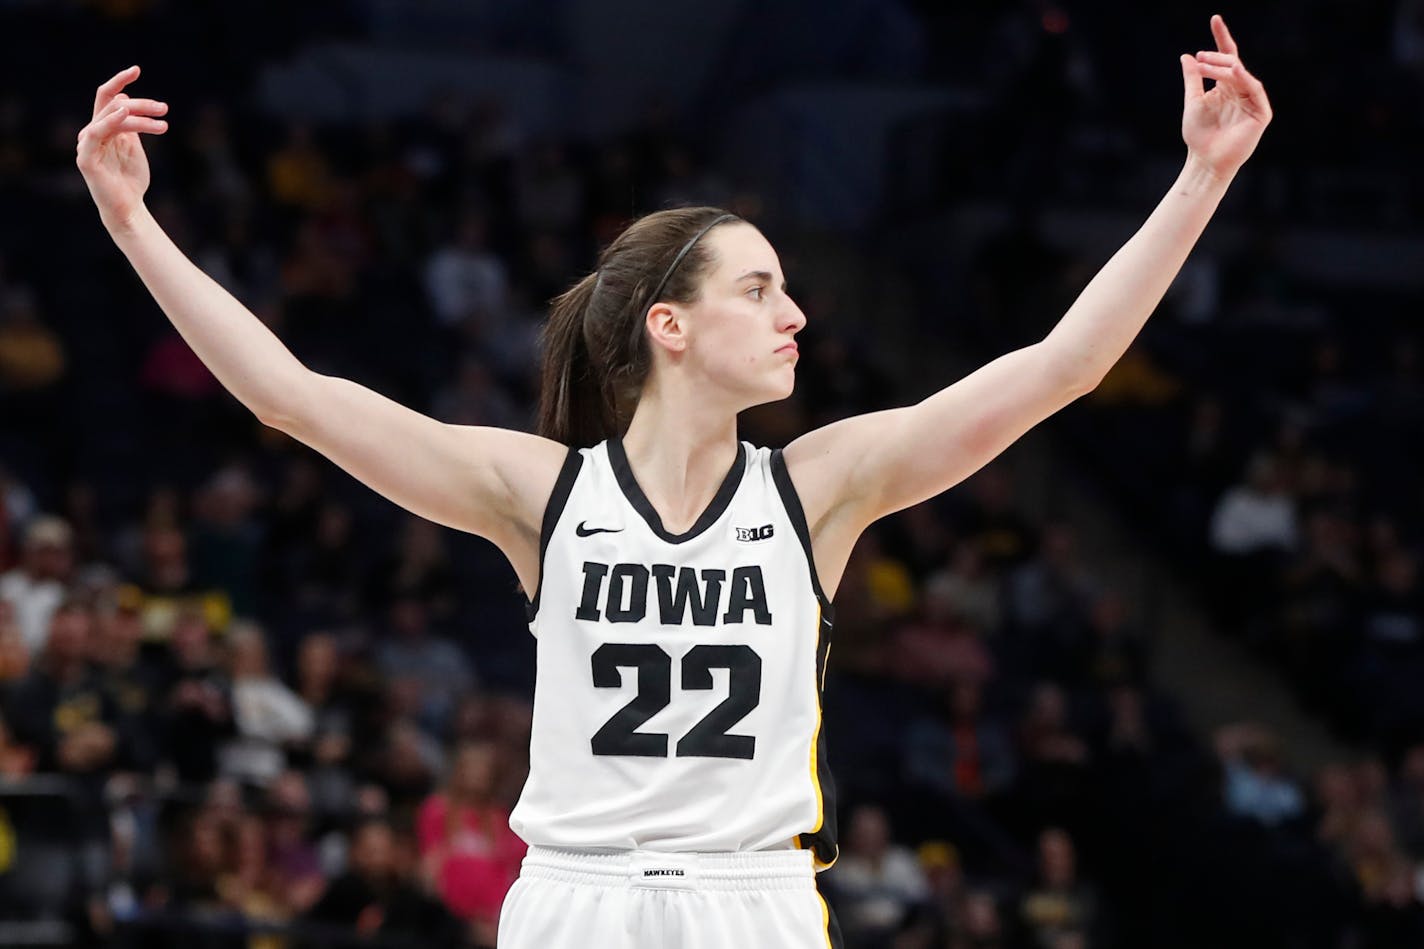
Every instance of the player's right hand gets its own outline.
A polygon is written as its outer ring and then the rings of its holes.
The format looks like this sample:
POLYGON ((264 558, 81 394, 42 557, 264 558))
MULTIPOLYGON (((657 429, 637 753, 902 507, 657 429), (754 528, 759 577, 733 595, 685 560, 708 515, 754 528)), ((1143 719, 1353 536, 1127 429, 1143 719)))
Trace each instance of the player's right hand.
POLYGON ((139 77, 139 66, 132 66, 116 75, 98 88, 91 122, 78 134, 76 163, 83 176, 106 227, 111 231, 131 225, 150 183, 150 171, 138 133, 161 134, 167 130, 167 122, 157 117, 167 114, 168 104, 156 100, 131 98, 121 90, 139 77))

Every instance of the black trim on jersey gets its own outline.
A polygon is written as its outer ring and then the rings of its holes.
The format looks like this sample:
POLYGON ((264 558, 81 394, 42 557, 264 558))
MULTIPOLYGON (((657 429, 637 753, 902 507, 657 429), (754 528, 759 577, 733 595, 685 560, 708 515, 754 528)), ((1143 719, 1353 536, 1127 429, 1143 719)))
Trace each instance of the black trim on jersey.
POLYGON ((565 507, 582 464, 583 456, 577 448, 570 448, 546 505, 541 524, 539 548, 539 578, 533 598, 526 601, 526 614, 531 623, 537 614, 544 577, 544 566, 545 554, 554 529, 565 507))
POLYGON ((816 655, 816 682, 818 707, 823 710, 816 740, 816 779, 820 789, 822 804, 822 824, 818 831, 798 835, 798 844, 804 847, 807 841, 821 864, 828 866, 836 861, 839 853, 838 836, 838 802, 836 784, 829 762, 825 723, 822 685, 829 653, 831 626, 823 621, 817 638, 816 655))
POLYGON ((808 526, 802 505, 788 471, 781 448, 771 452, 770 464, 774 482, 781 497, 783 505, 803 547, 807 561, 814 593, 821 606, 823 625, 832 625, 834 620, 834 607, 821 586, 813 554, 808 526))
MULTIPOLYGON (((822 686, 831 643, 834 609, 820 583, 814 559, 808 526, 804 511, 785 462, 782 450, 776 449, 771 452, 770 465, 773 478, 784 507, 803 548, 807 561, 813 590, 821 607, 821 624, 817 634, 815 670, 818 706, 823 709, 822 686)), ((808 844, 822 865, 833 864, 838 856, 837 798, 835 781, 829 763, 824 716, 822 718, 816 739, 816 779, 822 798, 822 824, 818 832, 798 834, 798 844, 804 847, 808 844)), ((834 945, 839 946, 839 926, 832 913, 829 930, 834 945)))
POLYGON ((611 437, 607 443, 608 456, 618 483, 626 498, 657 536, 668 543, 682 543, 700 535, 718 519, 728 506, 742 478, 745 468, 745 445, 738 441, 737 456, 713 499, 688 531, 681 534, 672 534, 665 529, 660 517, 638 484, 629 464, 621 439, 611 437))

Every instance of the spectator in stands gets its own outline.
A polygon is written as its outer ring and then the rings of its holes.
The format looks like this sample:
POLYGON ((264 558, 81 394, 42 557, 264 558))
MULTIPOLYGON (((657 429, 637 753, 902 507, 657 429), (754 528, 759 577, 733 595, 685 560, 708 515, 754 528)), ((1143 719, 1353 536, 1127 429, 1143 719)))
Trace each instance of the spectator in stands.
POLYGON ((0 394, 6 405, 3 427, 43 442, 46 426, 55 424, 59 416, 59 387, 65 376, 68 362, 65 346, 60 336, 42 320, 36 295, 31 290, 18 287, 7 289, 0 285, 0 394))
POLYGON ((245 621, 237 621, 230 627, 228 638, 233 717, 237 734, 223 751, 223 773, 258 786, 266 786, 287 768, 287 747, 304 744, 310 739, 314 728, 313 712, 302 699, 276 677, 268 667, 266 643, 261 628, 245 621))
POLYGON ((308 767, 313 801, 318 813, 331 814, 346 806, 354 792, 351 766, 354 730, 356 726, 353 703, 359 700, 340 681, 340 654, 336 636, 326 632, 315 632, 306 636, 299 647, 296 666, 296 694, 313 715, 313 729, 302 758, 308 767))
POLYGON ((71 794, 41 796, 26 813, 25 830, 35 848, 31 854, 38 878, 27 882, 40 909, 52 909, 78 897, 97 913, 107 870, 108 815, 104 807, 104 788, 111 770, 129 764, 121 714, 88 664, 93 621, 91 612, 77 600, 66 600, 52 613, 46 647, 28 676, 6 698, 4 716, 21 742, 33 750, 36 771, 66 775, 71 794))
POLYGON ((1231 631, 1239 631, 1269 608, 1281 563, 1300 543, 1297 504, 1278 460, 1260 453, 1250 461, 1245 480, 1228 489, 1217 502, 1209 523, 1209 544, 1216 557, 1213 567, 1219 617, 1231 631))
POLYGON ((321 149, 311 126, 303 122, 293 122, 288 126, 286 143, 267 161, 267 192, 277 204, 312 211, 321 209, 329 197, 332 177, 329 160, 321 149))
POLYGON ((377 649, 377 664, 382 676, 392 683, 418 683, 420 700, 417 712, 421 726, 434 736, 443 735, 459 695, 475 687, 476 682, 467 660, 459 648, 444 638, 432 635, 429 630, 429 606, 415 593, 397 593, 387 611, 389 632, 377 649))
POLYGON ((432 254, 426 264, 424 273, 425 289, 432 310, 440 324, 451 327, 466 320, 498 323, 503 317, 508 303, 509 279, 507 265, 489 249, 488 224, 485 214, 468 209, 460 215, 455 225, 453 239, 432 254))
POLYGON ((196 611, 206 626, 217 632, 224 630, 232 617, 231 599, 224 591, 200 584, 193 575, 189 562, 187 538, 180 528, 159 522, 146 528, 143 534, 143 566, 135 581, 120 588, 120 604, 138 609, 143 616, 145 639, 151 642, 164 642, 175 635, 175 625, 180 615, 196 611))
POLYGON ((1264 455, 1259 455, 1250 462, 1245 480, 1228 490, 1219 501, 1211 520, 1211 545, 1218 554, 1229 557, 1242 558, 1265 552, 1289 552, 1297 546, 1299 533, 1295 503, 1274 459, 1264 455))
POLYGON ((1316 836, 1323 842, 1337 849, 1342 848, 1346 839, 1352 834, 1360 815, 1364 809, 1360 793, 1350 767, 1339 761, 1325 765, 1314 777, 1313 801, 1319 814, 1316 827, 1316 836))
POLYGON ((455 380, 437 394, 432 403, 432 415, 446 423, 464 425, 482 425, 517 428, 525 425, 524 412, 498 383, 481 357, 467 353, 460 359, 455 380))
POLYGON ((112 545, 116 565, 126 577, 141 577, 148 569, 147 563, 149 535, 159 529, 175 529, 181 531, 186 515, 186 500, 181 491, 172 484, 161 482, 147 485, 140 518, 126 522, 117 531, 112 545))
POLYGON ((1076 936, 1084 945, 1097 944, 1095 929, 1098 915, 1097 899, 1094 890, 1079 879, 1075 849, 1071 838, 1062 828, 1048 828, 1039 835, 1038 880, 1020 902, 1020 916, 1037 949, 1058 949, 1065 944, 1065 937, 1076 936))
POLYGON ((948 688, 957 683, 970 683, 982 686, 994 676, 994 660, 983 642, 980 632, 957 614, 953 603, 941 590, 927 591, 920 598, 919 616, 894 630, 890 653, 891 673, 901 681, 927 688, 948 688))
POLYGON ((1306 522, 1305 548, 1280 569, 1271 630, 1278 650, 1302 692, 1314 702, 1334 697, 1330 684, 1346 664, 1357 634, 1358 611, 1366 577, 1360 557, 1360 534, 1353 520, 1337 512, 1322 508, 1310 514, 1306 522))
POLYGON ((837 910, 847 945, 868 947, 887 944, 909 921, 913 912, 929 898, 929 887, 914 851, 893 842, 888 816, 880 806, 860 805, 851 813, 844 845, 838 861, 834 883, 837 910))
POLYGON ((1148 719, 1144 694, 1138 689, 1125 684, 1112 689, 1108 697, 1108 720, 1106 732, 1100 747, 1106 757, 1110 758, 1139 760, 1152 754, 1156 744, 1152 726, 1148 719))
POLYGON ((276 890, 286 895, 286 905, 299 914, 308 910, 324 893, 326 882, 320 855, 311 835, 311 802, 306 780, 300 772, 288 771, 278 776, 267 789, 264 812, 267 830, 268 858, 276 890))
POLYGON ((895 944, 896 949, 943 949, 951 944, 950 937, 964 919, 967 888, 965 875, 957 849, 950 843, 938 840, 929 840, 919 846, 917 855, 927 883, 927 896, 919 911, 914 914, 913 921, 899 936, 895 944))
POLYGON ((928 577, 924 586, 924 595, 928 598, 939 598, 952 605, 953 612, 985 635, 992 635, 1000 629, 1002 618, 1002 594, 999 581, 987 571, 984 559, 977 545, 968 541, 956 545, 948 564, 928 577))
POLYGON ((1346 857, 1364 899, 1370 903, 1384 903, 1407 904, 1413 900, 1413 868, 1399 847, 1387 814, 1383 810, 1371 808, 1362 813, 1352 833, 1346 842, 1346 857))
POLYGON ((1416 559, 1406 551, 1398 549, 1386 553, 1379 564, 1366 592, 1363 606, 1364 634, 1375 643, 1419 648, 1424 645, 1424 593, 1420 586, 1416 559))
POLYGON ((379 936, 417 940, 424 945, 454 945, 458 939, 456 925, 441 906, 399 875, 397 868, 397 842, 389 823, 370 819, 353 830, 348 871, 332 881, 323 896, 311 909, 307 918, 313 922, 339 926, 365 937, 379 936))
POLYGON ((932 573, 950 561, 958 541, 950 529, 941 511, 931 504, 911 507, 885 522, 885 546, 909 571, 917 586, 921 586, 932 573))
POLYGON ((101 513, 98 490, 92 480, 77 477, 65 487, 62 505, 62 515, 71 526, 73 547, 76 563, 85 565, 87 570, 96 570, 108 573, 116 572, 109 562, 108 542, 104 520, 101 513))
POLYGON ((1141 633, 1131 625, 1126 599, 1117 591, 1105 591, 1093 601, 1088 617, 1087 640, 1083 644, 1075 663, 1076 680, 1106 690, 1121 685, 1142 685, 1147 678, 1147 661, 1146 650, 1141 633))
POLYGON ((1017 510, 1014 488, 1009 469, 1001 462, 989 464, 970 478, 966 486, 972 495, 974 506, 965 514, 960 533, 975 544, 992 570, 1012 569, 1028 558, 1034 550, 1036 531, 1024 515, 1017 510))
MULTIPOLYGON (((276 886, 276 879, 269 865, 265 823, 259 817, 245 813, 223 833, 224 857, 222 868, 215 882, 215 890, 223 904, 239 912, 251 923, 272 925, 287 920, 292 915, 286 904, 287 894, 276 886)), ((286 944, 279 937, 253 937, 249 943, 250 949, 281 949, 286 944)))
POLYGON ((434 788, 439 776, 444 770, 445 760, 439 744, 408 718, 399 717, 389 725, 380 748, 373 775, 389 796, 394 810, 414 811, 434 788))
POLYGON ((321 347, 321 353, 326 356, 340 352, 348 340, 332 339, 327 335, 349 316, 349 311, 358 283, 358 274, 352 262, 343 258, 313 216, 300 218, 293 243, 280 265, 283 311, 297 339, 308 345, 321 347))
POLYGON ((72 552, 72 534, 67 523, 56 517, 39 517, 30 522, 25 533, 22 563, 0 577, 0 599, 10 602, 22 638, 28 650, 34 655, 43 647, 50 627, 50 618, 63 599, 74 568, 72 552))
POLYGON ((292 525, 290 538, 282 546, 277 556, 282 565, 274 571, 273 584, 276 592, 291 603, 296 616, 311 624, 337 624, 355 621, 360 613, 362 580, 359 540, 352 512, 347 506, 330 499, 312 513, 310 530, 299 530, 296 522, 292 525))
POLYGON ((960 924, 948 944, 951 949, 1007 949, 1010 944, 1007 927, 1003 922, 998 901, 992 892, 984 889, 977 889, 967 894, 964 901, 964 909, 960 924))
POLYGON ((0 283, 0 398, 6 407, 0 422, 0 432, 11 431, 25 441, 43 458, 53 449, 48 433, 61 422, 63 409, 63 386, 68 360, 65 345, 60 336, 42 320, 35 292, 25 288, 6 288, 0 283))
POLYGON ((130 606, 122 606, 109 597, 96 610, 91 650, 91 660, 102 687, 115 703, 129 738, 130 765, 139 772, 146 772, 159 762, 161 750, 161 683, 158 669, 142 657, 140 650, 143 632, 141 615, 130 606))
POLYGON ((416 827, 424 873, 451 912, 470 923, 484 943, 494 944, 501 904, 518 874, 527 846, 508 828, 509 811, 495 798, 499 751, 492 742, 464 743, 454 751, 445 788, 425 800, 418 814, 416 827))
POLYGON ((1070 718, 1068 698, 1061 686, 1051 682, 1041 682, 1032 690, 1028 707, 1020 721, 1018 733, 1018 756, 1021 764, 1016 785, 1021 804, 1042 819, 1061 823, 1072 828, 1078 827, 1089 805, 1093 789, 1090 776, 1091 754, 1089 747, 1070 718))
POLYGON ((1255 723, 1241 723, 1220 728, 1216 736, 1216 749, 1225 769, 1224 797, 1227 810, 1234 815, 1253 819, 1267 826, 1272 826, 1299 818, 1304 813, 1305 801, 1298 786, 1284 774, 1277 739, 1268 729, 1255 723))
POLYGON ((195 579, 200 585, 227 593, 234 613, 240 616, 254 616, 257 606, 256 581, 261 542, 261 528, 255 515, 262 500, 260 488, 251 472, 240 466, 228 466, 213 474, 196 493, 193 507, 194 521, 191 533, 191 559, 195 579))
POLYGON ((416 599, 424 605, 427 619, 436 623, 449 620, 454 612, 457 596, 457 583, 446 544, 446 529, 426 519, 410 516, 403 521, 396 546, 374 569, 367 584, 372 610, 385 611, 398 599, 416 599))
POLYGON ((119 712, 88 663, 93 624, 92 614, 80 603, 68 600, 53 612, 44 651, 29 676, 14 689, 8 700, 8 716, 19 738, 35 749, 40 770, 99 776, 105 767, 115 762, 120 754, 119 712))
POLYGON ((177 871, 170 875, 163 888, 166 892, 158 899, 174 910, 214 914, 223 911, 223 902, 218 886, 225 856, 221 824, 214 816, 203 810, 197 810, 188 814, 180 826, 172 847, 170 865, 177 871))
POLYGON ((1019 745, 1025 761, 1030 762, 1082 765, 1087 761, 1089 751, 1070 723, 1067 696, 1062 688, 1051 682, 1043 682, 1036 685, 1019 731, 1019 745))
POLYGON ((168 666, 164 671, 164 697, 160 712, 164 721, 165 750, 181 781, 206 784, 218 772, 218 750, 234 733, 230 679, 221 668, 208 625, 202 614, 190 607, 179 612, 172 626, 168 666))
POLYGON ((1076 537, 1070 525, 1060 522, 1047 525, 1042 532, 1037 551, 1025 562, 1009 573, 1005 583, 1005 601, 1006 621, 1013 630, 1027 634, 1042 668, 1059 667, 1068 643, 1073 641, 1085 622, 1095 590, 1077 547, 1076 537))
POLYGON ((921 718, 910 725, 905 738, 904 773, 910 783, 941 796, 957 796, 972 800, 995 796, 1007 790, 1015 775, 1016 765, 1012 745, 1001 726, 983 714, 983 694, 980 686, 971 682, 963 682, 942 694, 942 715, 937 718, 921 718))
POLYGON ((871 586, 871 567, 874 551, 865 541, 874 533, 871 529, 852 550, 845 567, 835 600, 837 640, 836 651, 838 667, 850 673, 873 677, 884 676, 887 660, 887 650, 883 631, 887 617, 871 586))

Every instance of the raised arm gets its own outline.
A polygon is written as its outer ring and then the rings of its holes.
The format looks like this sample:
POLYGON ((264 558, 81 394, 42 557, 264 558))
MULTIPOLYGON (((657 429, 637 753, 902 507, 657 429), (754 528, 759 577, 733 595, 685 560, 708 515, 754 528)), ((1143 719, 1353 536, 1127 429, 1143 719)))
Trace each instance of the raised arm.
POLYGON ((1262 83, 1245 71, 1224 21, 1217 15, 1210 21, 1219 50, 1181 57, 1185 95, 1182 133, 1189 152, 1182 173, 1139 231, 1109 260, 1044 340, 1003 356, 916 405, 844 420, 803 436, 786 449, 787 464, 811 524, 823 586, 836 582, 856 537, 873 520, 943 492, 984 465, 1042 420, 1094 388, 1129 346, 1160 301, 1221 200, 1231 180, 1254 149, 1272 114, 1262 83), (1203 78, 1216 80, 1210 92, 1203 88, 1203 78))
POLYGON ((263 422, 284 431, 318 451, 377 492, 422 517, 492 539, 509 557, 527 590, 537 581, 539 521, 566 452, 562 445, 528 434, 481 427, 447 425, 413 411, 353 382, 316 373, 304 366, 253 313, 193 264, 165 234, 142 202, 150 176, 138 133, 163 134, 166 103, 128 97, 122 90, 139 76, 136 66, 109 79, 97 92, 93 120, 79 135, 76 161, 108 231, 173 325, 222 384, 263 422))

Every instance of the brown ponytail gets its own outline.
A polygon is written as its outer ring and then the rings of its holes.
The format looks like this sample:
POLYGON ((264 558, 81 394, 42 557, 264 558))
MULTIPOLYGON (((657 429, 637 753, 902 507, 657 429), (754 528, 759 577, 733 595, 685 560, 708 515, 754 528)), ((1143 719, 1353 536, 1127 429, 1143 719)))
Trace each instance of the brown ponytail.
POLYGON ((647 215, 631 224, 601 253, 598 268, 554 300, 542 337, 542 368, 538 434, 574 447, 587 447, 622 433, 630 420, 652 362, 643 324, 649 307, 660 300, 687 304, 697 301, 703 276, 711 268, 712 256, 701 236, 712 226, 739 221, 719 208, 697 207, 666 210, 647 215))

